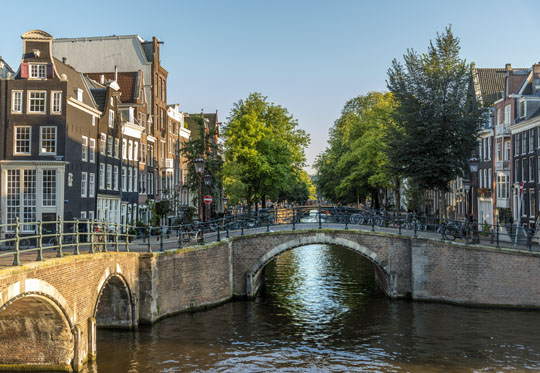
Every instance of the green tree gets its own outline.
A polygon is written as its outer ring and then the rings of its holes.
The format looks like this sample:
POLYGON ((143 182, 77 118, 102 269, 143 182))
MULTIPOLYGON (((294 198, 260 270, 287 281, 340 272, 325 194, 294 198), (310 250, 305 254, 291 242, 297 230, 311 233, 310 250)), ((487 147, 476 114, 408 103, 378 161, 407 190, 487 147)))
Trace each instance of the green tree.
POLYGON ((476 144, 476 134, 482 119, 482 110, 477 106, 472 85, 471 66, 459 57, 459 39, 452 34, 451 27, 447 27, 443 34, 437 34, 435 42, 431 41, 426 54, 419 54, 410 49, 404 56, 404 64, 394 59, 388 73, 387 84, 396 101, 394 116, 396 125, 389 134, 387 152, 393 171, 411 180, 411 183, 421 190, 436 189, 444 192, 448 190, 449 182, 459 176, 463 175, 476 144))
POLYGON ((309 143, 309 136, 302 130, 298 129, 298 123, 288 112, 284 107, 267 102, 267 98, 258 93, 253 93, 245 100, 241 100, 234 104, 223 132, 225 161, 223 169, 225 190, 231 203, 246 201, 250 210, 253 203, 261 201, 264 207, 267 198, 277 200, 282 192, 296 180, 296 176, 305 162, 305 148, 309 143))
POLYGON ((392 114, 394 103, 391 93, 371 92, 364 96, 359 96, 348 101, 345 105, 340 117, 334 124, 330 131, 329 147, 318 157, 315 166, 318 171, 318 178, 317 185, 322 195, 326 198, 336 202, 347 203, 358 203, 370 194, 375 207, 378 207, 379 192, 385 188, 397 185, 387 167, 386 145, 385 141, 388 128, 392 126, 392 114))

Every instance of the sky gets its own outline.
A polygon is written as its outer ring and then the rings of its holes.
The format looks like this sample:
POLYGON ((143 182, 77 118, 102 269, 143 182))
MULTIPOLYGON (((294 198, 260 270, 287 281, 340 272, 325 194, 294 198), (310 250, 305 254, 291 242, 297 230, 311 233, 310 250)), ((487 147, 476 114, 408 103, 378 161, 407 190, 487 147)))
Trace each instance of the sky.
POLYGON ((19 66, 22 50, 21 34, 32 29, 41 29, 56 37, 81 37, 137 34, 149 41, 154 35, 165 43, 161 47, 161 63, 168 71, 168 104, 180 103, 182 112, 218 112, 220 122, 226 122, 233 104, 246 97, 252 92, 260 92, 271 102, 284 106, 311 136, 311 145, 306 149, 308 173, 313 174, 312 162, 327 146, 328 132, 348 99, 371 92, 386 90, 387 71, 394 57, 400 61, 409 48, 423 53, 431 41, 451 23, 454 34, 461 40, 461 57, 481 67, 504 67, 506 62, 518 67, 529 67, 540 60, 540 49, 535 48, 540 22, 536 0, 491 1, 357 0, 296 0, 242 0, 106 1, 96 0, 84 3, 83 9, 77 1, 54 1, 45 6, 42 1, 26 0, 24 9, 35 9, 30 12, 21 11, 21 3, 13 1, 2 2, 0 6, 0 54, 15 70, 19 66))

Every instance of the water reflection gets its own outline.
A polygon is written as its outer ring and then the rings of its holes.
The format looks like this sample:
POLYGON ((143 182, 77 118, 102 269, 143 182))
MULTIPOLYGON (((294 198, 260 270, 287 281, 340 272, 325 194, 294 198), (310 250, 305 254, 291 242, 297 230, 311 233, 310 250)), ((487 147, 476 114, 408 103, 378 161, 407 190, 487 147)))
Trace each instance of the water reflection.
POLYGON ((202 313, 180 315, 161 321, 152 327, 142 327, 135 333, 98 330, 98 364, 91 367, 93 371, 106 372, 248 371, 252 372, 285 371, 366 371, 375 372, 428 371, 439 372, 540 370, 540 312, 460 307, 449 305, 387 300, 375 287, 372 263, 345 249, 322 245, 313 245, 295 249, 281 255, 266 268, 267 281, 264 293, 255 302, 233 302, 202 313))

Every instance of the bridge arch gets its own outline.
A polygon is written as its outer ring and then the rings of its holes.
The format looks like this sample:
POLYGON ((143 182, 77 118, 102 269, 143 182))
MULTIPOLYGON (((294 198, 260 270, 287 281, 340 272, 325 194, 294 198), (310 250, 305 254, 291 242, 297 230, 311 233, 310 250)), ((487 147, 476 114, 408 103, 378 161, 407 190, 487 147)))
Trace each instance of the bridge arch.
POLYGON ((97 298, 94 309, 94 317, 98 327, 113 328, 131 328, 136 326, 135 298, 127 280, 120 272, 109 273, 108 268, 100 282, 97 298))
POLYGON ((43 281, 36 279, 26 279, 25 281, 12 284, 1 294, 0 315, 0 367, 4 369, 26 369, 71 370, 77 355, 78 342, 76 333, 78 326, 73 326, 73 319, 66 305, 66 301, 54 287, 43 281))
POLYGON ((328 244, 340 246, 356 252, 371 261, 374 265, 376 280, 383 290, 390 296, 395 291, 391 288, 393 283, 395 282, 388 267, 387 261, 380 258, 378 254, 373 250, 357 242, 345 238, 318 232, 312 235, 306 236, 293 239, 280 244, 269 250, 256 261, 246 274, 246 293, 248 297, 254 297, 257 293, 259 287, 261 283, 261 278, 262 271, 269 262, 284 252, 298 247, 316 244, 328 244))

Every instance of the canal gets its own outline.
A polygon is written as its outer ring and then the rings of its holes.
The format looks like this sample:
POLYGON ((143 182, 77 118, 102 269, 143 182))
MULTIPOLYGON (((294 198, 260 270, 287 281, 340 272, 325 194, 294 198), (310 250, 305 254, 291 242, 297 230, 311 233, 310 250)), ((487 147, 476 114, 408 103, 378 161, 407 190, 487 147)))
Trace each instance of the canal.
POLYGON ((235 372, 299 371, 436 372, 540 371, 540 311, 478 308, 387 299, 375 285, 371 263, 352 251, 328 245, 313 245, 298 248, 285 253, 268 265, 266 272, 266 286, 262 294, 253 302, 236 301, 204 312, 182 314, 165 319, 150 327, 142 327, 136 332, 98 330, 98 361, 89 367, 90 372, 184 372, 188 371, 235 372))

